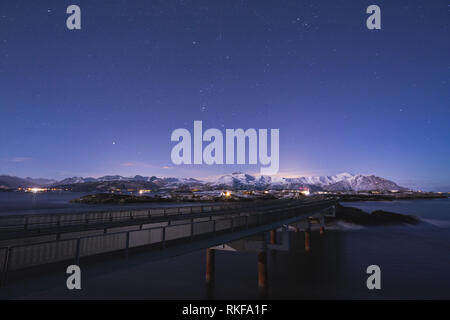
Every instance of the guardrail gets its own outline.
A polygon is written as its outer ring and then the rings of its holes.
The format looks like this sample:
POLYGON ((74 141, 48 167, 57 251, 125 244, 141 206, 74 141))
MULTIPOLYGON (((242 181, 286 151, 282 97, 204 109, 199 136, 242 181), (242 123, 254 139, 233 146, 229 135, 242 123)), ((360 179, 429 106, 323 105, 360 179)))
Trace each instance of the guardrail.
POLYGON ((0 232, 13 231, 33 230, 37 229, 64 226, 71 226, 85 224, 101 223, 123 221, 138 219, 146 219, 154 217, 159 217, 187 213, 199 213, 231 209, 238 209, 253 205, 245 202, 237 204, 228 204, 192 206, 166 207, 128 210, 114 210, 95 212, 65 213, 43 214, 21 215, 14 215, 0 216, 0 232))
POLYGON ((163 215, 159 214, 148 217, 147 215, 137 218, 115 221, 101 222, 97 220, 88 222, 84 222, 84 224, 70 225, 50 226, 25 230, 10 230, 6 232, 0 232, 0 247, 3 247, 64 239, 125 231, 131 231, 140 229, 166 225, 169 224, 180 224, 188 222, 193 218, 197 221, 203 217, 213 215, 221 216, 228 215, 241 211, 252 211, 282 206, 287 200, 267 201, 254 202, 250 207, 248 204, 236 206, 236 205, 221 206, 219 211, 219 206, 213 207, 217 209, 210 211, 202 210, 206 212, 193 213, 169 214, 163 215))
POLYGON ((166 242, 183 239, 190 239, 202 235, 214 235, 219 232, 233 232, 239 229, 265 224, 273 221, 282 220, 298 215, 298 209, 311 209, 307 212, 316 209, 323 209, 333 205, 335 201, 329 201, 316 204, 312 203, 308 204, 290 203, 285 207, 254 213, 242 213, 233 217, 227 217, 210 215, 208 220, 196 220, 192 219, 190 223, 177 224, 138 230, 105 234, 43 242, 39 243, 13 246, 5 248, 0 248, 0 272, 5 283, 8 272, 47 264, 73 260, 75 264, 79 264, 80 258, 118 251, 124 251, 127 256, 129 249, 151 245, 160 243, 161 247, 165 247, 166 242))

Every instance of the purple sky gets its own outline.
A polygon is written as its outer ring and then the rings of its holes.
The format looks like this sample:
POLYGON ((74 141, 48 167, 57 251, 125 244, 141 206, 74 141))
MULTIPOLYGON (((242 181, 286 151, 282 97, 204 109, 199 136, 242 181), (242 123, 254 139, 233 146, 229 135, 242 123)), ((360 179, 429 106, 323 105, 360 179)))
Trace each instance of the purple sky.
POLYGON ((73 1, 56 0, 46 1, 2 0, 0 5, 0 174, 23 176, 62 178, 69 176, 100 176, 105 174, 204 177, 237 171, 259 172, 259 166, 173 166, 170 157, 171 148, 170 133, 177 128, 193 129, 193 120, 202 120, 205 128, 280 128, 280 175, 286 176, 335 174, 341 172, 374 174, 391 179, 405 186, 450 191, 450 132, 449 127, 450 105, 450 9, 448 1, 375 1, 382 9, 382 30, 371 31, 366 28, 366 9, 373 1, 224 0, 164 1, 76 0, 82 11, 82 31, 69 31, 65 26, 66 9, 73 1))

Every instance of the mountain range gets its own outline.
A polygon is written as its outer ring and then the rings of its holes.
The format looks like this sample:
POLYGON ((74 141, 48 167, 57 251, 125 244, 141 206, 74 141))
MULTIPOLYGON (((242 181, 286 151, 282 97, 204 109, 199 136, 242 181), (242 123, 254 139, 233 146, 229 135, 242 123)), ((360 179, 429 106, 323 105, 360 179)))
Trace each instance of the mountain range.
POLYGON ((331 176, 316 176, 293 178, 285 178, 269 176, 254 176, 243 173, 236 173, 223 176, 211 183, 211 186, 220 187, 231 187, 235 189, 294 189, 303 187, 307 187, 312 191, 372 191, 376 190, 381 191, 395 190, 404 191, 408 188, 401 187, 389 180, 372 175, 363 175, 361 174, 355 175, 347 173, 343 173, 331 176))
POLYGON ((36 179, 30 178, 31 177, 22 178, 6 175, 0 175, 0 188, 7 189, 5 188, 36 187, 40 187, 52 185, 58 182, 56 181, 58 180, 40 178, 36 179))
POLYGON ((137 175, 133 177, 124 177, 119 175, 105 176, 98 178, 86 177, 72 177, 61 180, 22 178, 4 175, 0 175, 0 188, 39 187, 64 187, 76 191, 106 191, 112 188, 127 189, 131 188, 138 189, 150 189, 154 190, 167 189, 185 189, 198 188, 203 190, 212 189, 222 189, 226 188, 238 190, 247 189, 265 190, 270 189, 285 189, 308 188, 312 191, 383 191, 395 190, 404 191, 409 189, 399 186, 394 182, 377 176, 345 173, 329 176, 315 176, 292 178, 286 178, 270 176, 257 176, 239 172, 222 176, 212 181, 206 181, 190 178, 159 178, 155 176, 147 177, 137 175))

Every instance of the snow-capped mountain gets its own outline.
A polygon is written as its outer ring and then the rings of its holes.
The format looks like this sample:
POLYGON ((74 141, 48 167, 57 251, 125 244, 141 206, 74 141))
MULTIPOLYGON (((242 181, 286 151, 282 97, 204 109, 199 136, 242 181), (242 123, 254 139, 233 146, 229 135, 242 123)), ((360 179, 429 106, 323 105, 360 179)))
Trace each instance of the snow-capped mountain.
POLYGON ((83 183, 96 182, 97 180, 98 179, 87 177, 89 178, 77 177, 69 177, 71 178, 67 178, 55 183, 55 184, 60 185, 66 185, 83 183))
POLYGON ((324 189, 330 191, 371 191, 376 190, 380 191, 391 190, 396 190, 403 191, 408 189, 399 186, 395 183, 389 180, 371 175, 360 175, 362 174, 350 177, 329 185, 325 186, 324 189))
POLYGON ((202 183, 201 181, 196 179, 190 178, 159 178, 155 176, 148 177, 137 175, 133 177, 125 177, 118 175, 110 175, 97 178, 88 177, 88 178, 79 177, 75 177, 67 178, 58 182, 55 182, 54 185, 69 185, 74 184, 112 182, 122 182, 124 183, 129 182, 152 183, 156 185, 163 186, 183 185, 188 184, 195 184, 202 183))
POLYGON ((112 175, 95 178, 72 177, 56 182, 51 180, 41 179, 21 178, 6 176, 0 176, 0 186, 8 187, 12 188, 34 186, 71 186, 70 189, 82 191, 103 190, 107 190, 112 187, 121 189, 134 188, 157 189, 190 189, 194 187, 204 189, 256 189, 260 190, 275 189, 294 189, 303 187, 307 187, 312 191, 370 191, 377 190, 381 191, 392 190, 396 190, 403 191, 408 189, 399 186, 395 183, 386 179, 372 175, 355 175, 348 173, 343 173, 331 176, 316 176, 292 178, 288 178, 269 176, 256 176, 244 173, 234 173, 232 174, 224 175, 213 181, 207 182, 191 178, 159 178, 155 176, 148 177, 137 175, 133 177, 125 177, 118 175, 112 175))
POLYGON ((209 184, 212 186, 226 186, 238 188, 240 187, 251 186, 255 186, 258 182, 254 176, 248 174, 242 173, 232 173, 234 174, 226 175, 222 176, 215 181, 209 184))
POLYGON ((406 190, 406 189, 389 180, 371 175, 353 175, 349 173, 343 173, 331 176, 317 176, 293 178, 286 178, 266 176, 254 176, 242 173, 234 173, 229 175, 225 175, 208 184, 213 187, 227 187, 237 189, 257 188, 260 189, 292 189, 300 187, 308 187, 313 191, 323 190, 330 191, 361 191, 378 190, 382 191, 387 190, 406 190))
POLYGON ((349 173, 342 173, 337 175, 329 176, 314 176, 297 178, 297 181, 306 184, 322 186, 328 186, 341 181, 345 181, 353 178, 355 176, 349 173))

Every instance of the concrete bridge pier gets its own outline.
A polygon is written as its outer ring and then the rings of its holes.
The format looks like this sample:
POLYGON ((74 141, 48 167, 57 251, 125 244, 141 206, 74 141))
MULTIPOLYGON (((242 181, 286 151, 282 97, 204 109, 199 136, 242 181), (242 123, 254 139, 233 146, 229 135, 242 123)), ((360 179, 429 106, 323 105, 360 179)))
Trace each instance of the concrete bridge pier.
POLYGON ((274 229, 270 231, 270 244, 276 244, 276 229, 274 229))
POLYGON ((321 215, 320 220, 320 235, 323 236, 325 232, 325 219, 324 215, 321 215))
POLYGON ((307 253, 311 252, 311 228, 309 220, 306 228, 305 231, 305 250, 307 253))
POLYGON ((210 248, 206 249, 206 271, 205 275, 206 285, 206 294, 208 299, 213 299, 214 297, 215 272, 215 250, 210 248))
POLYGON ((258 254, 258 261, 257 265, 258 273, 258 286, 261 297, 265 297, 267 293, 268 282, 267 267, 267 255, 266 251, 260 251, 258 254))
POLYGON ((325 231, 325 230, 324 226, 320 226, 320 235, 324 235, 325 231))
POLYGON ((215 278, 215 250, 210 248, 209 248, 207 249, 206 250, 206 273, 205 277, 206 283, 211 286, 214 282, 215 278))

